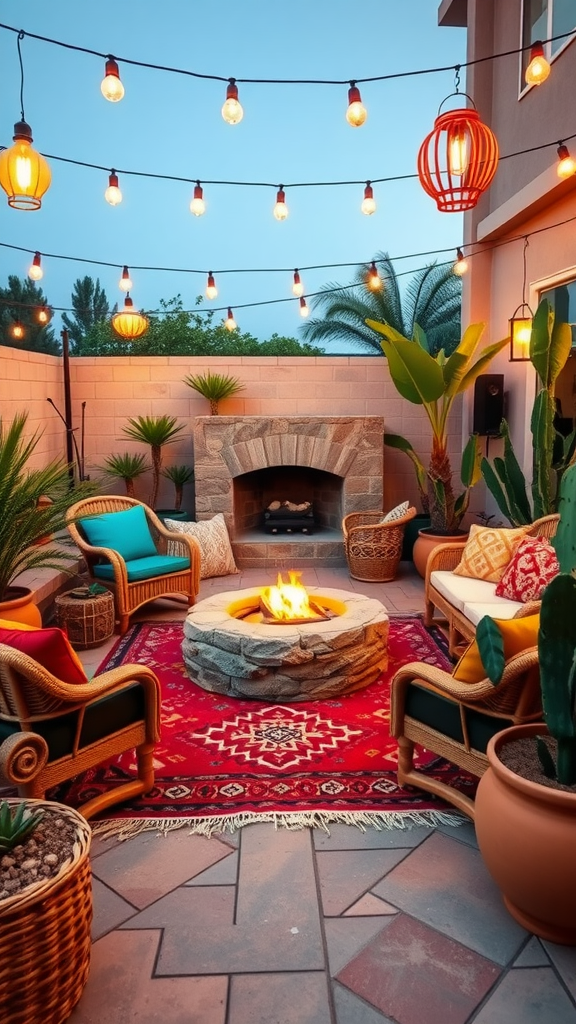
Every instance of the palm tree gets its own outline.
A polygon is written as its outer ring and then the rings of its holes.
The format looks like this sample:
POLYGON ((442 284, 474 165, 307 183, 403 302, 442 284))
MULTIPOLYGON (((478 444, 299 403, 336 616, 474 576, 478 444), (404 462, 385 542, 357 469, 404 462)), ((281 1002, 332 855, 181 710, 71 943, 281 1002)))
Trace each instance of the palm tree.
POLYGON ((218 402, 237 393, 246 387, 237 378, 224 374, 208 372, 206 374, 190 375, 184 378, 184 382, 194 390, 209 400, 211 415, 218 415, 218 402))
POLYGON ((132 439, 149 445, 151 450, 153 479, 151 496, 148 503, 152 509, 155 509, 157 500, 162 459, 162 446, 176 442, 185 428, 185 424, 177 424, 176 417, 165 415, 161 416, 141 416, 128 419, 128 425, 122 428, 125 435, 132 439))
POLYGON ((150 468, 143 454, 133 454, 126 452, 122 454, 111 455, 106 458, 103 465, 98 467, 102 471, 109 476, 121 479, 124 481, 127 496, 135 499, 135 491, 134 480, 139 476, 148 471, 150 468))
POLYGON ((365 324, 367 319, 384 322, 404 336, 412 339, 416 324, 425 332, 430 353, 434 356, 443 348, 448 356, 460 341, 461 282, 449 266, 429 265, 415 272, 408 283, 405 294, 401 295, 398 278, 388 254, 380 251, 375 260, 383 286, 375 291, 368 287, 369 264, 365 264, 358 269, 352 287, 329 282, 312 300, 312 307, 324 309, 324 317, 312 319, 301 328, 302 335, 307 342, 338 341, 353 345, 367 351, 382 354, 379 336, 365 324))

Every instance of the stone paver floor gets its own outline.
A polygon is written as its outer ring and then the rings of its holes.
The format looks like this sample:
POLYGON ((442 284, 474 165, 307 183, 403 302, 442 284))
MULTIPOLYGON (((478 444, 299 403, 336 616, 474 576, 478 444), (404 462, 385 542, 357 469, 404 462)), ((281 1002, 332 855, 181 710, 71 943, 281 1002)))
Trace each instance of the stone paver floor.
MULTIPOLYGON (((161 836, 147 832, 127 842, 93 840, 94 911, 92 967, 83 997, 69 1020, 74 1024, 385 1024, 576 1024, 576 950, 540 941, 520 928, 507 913, 478 853, 473 825, 362 832, 353 826, 335 825, 329 831, 276 829, 268 823, 246 826, 234 834, 221 834, 209 839, 180 830, 161 836)), ((404 562, 398 579, 391 584, 366 584, 351 580, 346 570, 304 570, 303 583, 365 592, 381 600, 392 613, 421 611, 423 583, 404 562)), ((253 569, 232 577, 203 581, 200 596, 271 582, 253 569)), ((161 601, 143 610, 142 619, 184 617, 176 604, 161 601)), ((106 646, 82 655, 88 671, 93 671, 106 655, 106 646)))

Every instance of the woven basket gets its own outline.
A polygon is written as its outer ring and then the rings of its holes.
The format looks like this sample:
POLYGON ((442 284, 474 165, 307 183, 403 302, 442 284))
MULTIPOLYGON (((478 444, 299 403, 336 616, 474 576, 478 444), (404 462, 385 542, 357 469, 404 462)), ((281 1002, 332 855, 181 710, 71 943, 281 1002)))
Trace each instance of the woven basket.
POLYGON ((114 600, 111 592, 85 597, 75 597, 73 591, 66 594, 57 596, 55 600, 57 625, 65 631, 72 646, 82 650, 89 649, 99 646, 114 634, 114 600))
POLYGON ((0 902, 0 1021, 4 1024, 60 1024, 67 1019, 80 998, 87 979, 90 959, 90 934, 92 915, 92 893, 89 857, 91 830, 84 818, 72 809, 56 803, 39 800, 25 800, 34 809, 57 810, 59 816, 73 822, 77 835, 72 857, 53 878, 40 880, 20 893, 0 902))

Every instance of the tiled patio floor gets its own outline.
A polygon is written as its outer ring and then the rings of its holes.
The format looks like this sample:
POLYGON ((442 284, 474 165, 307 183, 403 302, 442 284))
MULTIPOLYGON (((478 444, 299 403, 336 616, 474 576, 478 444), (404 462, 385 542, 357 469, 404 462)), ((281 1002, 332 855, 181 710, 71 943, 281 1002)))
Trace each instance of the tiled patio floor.
MULTIPOLYGON (((478 853, 473 826, 363 832, 353 826, 335 825, 330 831, 274 829, 272 824, 256 824, 209 839, 180 830, 161 837, 148 832, 127 842, 94 840, 92 851, 95 913, 92 966, 87 988, 70 1021, 74 1024, 275 1024, 472 1024, 576 1024, 576 950, 540 941, 526 933, 507 913, 478 853)), ((305 570, 304 584, 359 590, 381 599, 391 612, 421 611, 423 584, 404 564, 399 578, 392 584, 363 584, 351 580, 346 570, 305 570)), ((253 569, 235 576, 203 582, 200 596, 271 582, 253 569)), ((160 602, 143 610, 142 619, 182 617, 176 604, 160 602)), ((85 653, 84 664, 92 671, 107 654, 105 647, 85 653)))

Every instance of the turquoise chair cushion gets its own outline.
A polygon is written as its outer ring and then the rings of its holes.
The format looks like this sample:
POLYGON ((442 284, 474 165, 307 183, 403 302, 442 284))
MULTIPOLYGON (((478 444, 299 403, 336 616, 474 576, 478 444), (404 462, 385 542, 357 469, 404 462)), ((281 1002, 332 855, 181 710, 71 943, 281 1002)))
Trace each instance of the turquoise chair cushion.
MULTIPOLYGON (((189 569, 190 565, 190 559, 186 557, 156 555, 152 556, 137 558, 126 561, 126 567, 128 582, 135 582, 158 576, 179 572, 189 569)), ((95 576, 108 580, 114 580, 113 568, 111 564, 94 565, 93 571, 95 576)))
POLYGON ((79 524, 89 543, 97 547, 106 547, 114 550, 126 561, 157 555, 157 550, 149 529, 144 508, 140 505, 124 510, 81 519, 79 524))

